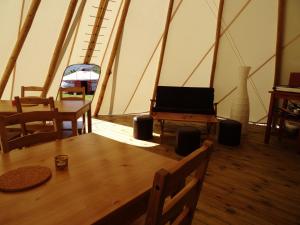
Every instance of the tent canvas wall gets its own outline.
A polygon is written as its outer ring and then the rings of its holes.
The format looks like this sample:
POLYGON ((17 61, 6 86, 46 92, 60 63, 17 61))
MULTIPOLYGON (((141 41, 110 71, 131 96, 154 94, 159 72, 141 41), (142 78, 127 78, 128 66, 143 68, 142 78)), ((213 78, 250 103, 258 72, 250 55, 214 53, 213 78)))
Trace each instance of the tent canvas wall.
MULTIPOLYGON (((228 117, 236 85, 237 67, 241 65, 251 66, 248 87, 250 102, 250 122, 265 122, 268 109, 269 97, 268 91, 272 89, 274 80, 278 79, 278 84, 287 84, 289 73, 300 71, 300 40, 299 13, 300 5, 298 0, 242 0, 238 1, 224 0, 175 0, 164 55, 159 85, 182 86, 209 86, 211 81, 215 90, 215 100, 219 103, 218 116, 228 117), (219 5, 222 5, 221 29, 219 36, 219 47, 215 49, 219 5), (216 63, 215 72, 212 77, 214 59, 216 63), (279 78, 274 77, 277 73, 279 78)), ((150 101, 153 92, 166 18, 170 0, 131 0, 114 64, 99 114, 120 114, 137 113, 149 111, 150 101)), ((50 63, 70 1, 55 0, 49 1, 42 0, 16 63, 15 72, 12 72, 1 99, 7 99, 20 94, 20 85, 43 86, 50 63)), ((64 45, 54 78, 48 93, 49 96, 56 96, 65 66, 83 62, 97 13, 100 0, 79 0, 76 6, 64 45)), ((0 46, 0 76, 2 76, 17 39, 20 30, 30 7, 32 0, 0 0, 0 19, 1 23, 0 46)), ((109 1, 96 47, 91 58, 91 63, 101 65, 101 75, 105 74, 125 0, 109 1)), ((100 76, 100 80, 92 106, 95 109, 104 76, 100 76)))

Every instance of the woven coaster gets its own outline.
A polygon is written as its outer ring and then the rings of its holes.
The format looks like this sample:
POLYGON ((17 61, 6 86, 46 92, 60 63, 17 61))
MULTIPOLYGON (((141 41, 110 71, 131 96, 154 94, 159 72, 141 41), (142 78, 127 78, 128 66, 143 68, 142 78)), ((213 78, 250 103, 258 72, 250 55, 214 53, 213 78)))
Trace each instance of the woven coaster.
POLYGON ((36 166, 25 166, 27 167, 22 167, 12 170, 9 171, 5 173, 0 176, 0 191, 9 192, 13 192, 26 190, 40 185, 42 184, 51 178, 51 171, 48 167, 36 166))

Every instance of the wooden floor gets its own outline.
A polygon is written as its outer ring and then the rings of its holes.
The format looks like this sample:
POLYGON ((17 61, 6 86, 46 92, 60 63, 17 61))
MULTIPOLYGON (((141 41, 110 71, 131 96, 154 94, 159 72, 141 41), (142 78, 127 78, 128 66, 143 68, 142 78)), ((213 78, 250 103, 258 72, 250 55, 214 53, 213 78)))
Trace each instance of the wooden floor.
MULTIPOLYGON (((243 138, 241 146, 237 147, 232 147, 216 144, 209 166, 205 182, 201 193, 196 212, 194 216, 193 225, 223 225, 227 224, 242 225, 293 225, 300 224, 300 147, 298 142, 287 137, 280 142, 276 136, 271 136, 271 140, 269 145, 263 143, 264 127, 251 125, 247 136, 243 138)), ((165 137, 160 145, 153 147, 143 149, 174 158, 181 159, 174 151, 176 129, 184 123, 166 122, 165 137)), ((128 126, 132 126, 132 117, 128 116, 108 117, 101 116, 100 119, 128 126)), ((154 131, 159 132, 159 127, 156 122, 154 131)), ((160 140, 157 136, 154 141, 160 144, 160 140)))

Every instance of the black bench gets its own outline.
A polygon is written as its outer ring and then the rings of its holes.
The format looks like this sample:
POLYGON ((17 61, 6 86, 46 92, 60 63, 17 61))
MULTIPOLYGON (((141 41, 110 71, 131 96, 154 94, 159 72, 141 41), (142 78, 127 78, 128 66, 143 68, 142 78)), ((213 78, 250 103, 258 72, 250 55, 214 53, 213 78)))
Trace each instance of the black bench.
POLYGON ((161 130, 163 134, 163 126, 165 120, 170 120, 181 121, 206 123, 209 131, 211 126, 217 124, 216 113, 216 104, 214 104, 214 89, 207 87, 185 87, 163 86, 158 86, 155 99, 151 100, 150 115, 155 119, 159 120, 161 123, 161 130))

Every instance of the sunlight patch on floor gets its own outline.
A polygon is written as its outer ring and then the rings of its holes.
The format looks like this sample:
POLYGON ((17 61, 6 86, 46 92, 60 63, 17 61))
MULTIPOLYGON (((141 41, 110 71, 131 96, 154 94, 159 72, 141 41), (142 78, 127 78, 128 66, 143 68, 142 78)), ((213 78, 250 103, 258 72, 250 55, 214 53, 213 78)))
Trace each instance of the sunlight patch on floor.
MULTIPOLYGON (((93 119, 92 121, 93 129, 93 133, 95 133, 120 142, 124 143, 141 147, 151 147, 156 146, 159 144, 150 141, 146 141, 135 139, 133 136, 133 128, 128 126, 113 123, 97 119, 93 119)), ((152 134, 155 136, 159 136, 159 134, 152 134)))

